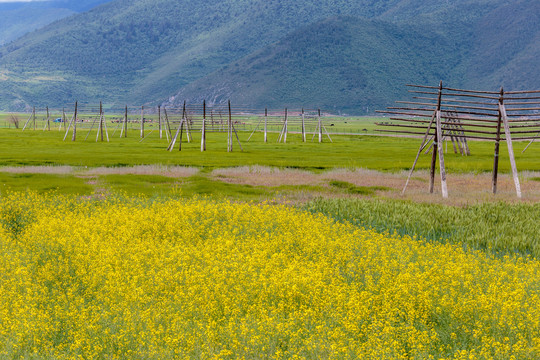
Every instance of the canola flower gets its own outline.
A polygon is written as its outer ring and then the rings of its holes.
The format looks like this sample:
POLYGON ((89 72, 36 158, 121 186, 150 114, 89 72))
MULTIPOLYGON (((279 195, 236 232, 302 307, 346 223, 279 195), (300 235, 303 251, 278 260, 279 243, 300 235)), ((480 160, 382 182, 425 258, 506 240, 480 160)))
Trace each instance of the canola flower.
POLYGON ((171 358, 216 359, 529 359, 540 358, 540 263, 532 258, 516 256, 497 258, 478 252, 466 252, 458 246, 430 243, 420 239, 382 234, 283 206, 221 202, 204 199, 157 201, 130 199, 92 200, 30 193, 24 196, 9 194, 0 200, 0 358, 53 359, 166 359, 171 358))

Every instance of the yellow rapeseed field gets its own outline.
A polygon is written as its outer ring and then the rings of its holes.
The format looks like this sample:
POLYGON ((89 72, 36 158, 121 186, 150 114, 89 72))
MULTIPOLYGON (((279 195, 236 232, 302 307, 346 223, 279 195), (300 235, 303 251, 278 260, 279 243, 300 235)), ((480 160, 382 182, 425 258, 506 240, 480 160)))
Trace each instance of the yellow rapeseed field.
POLYGON ((497 258, 478 252, 465 252, 459 246, 428 243, 419 239, 377 233, 283 206, 221 202, 204 199, 160 201, 110 199, 97 201, 69 197, 8 194, 1 199, 0 217, 0 358, 19 359, 126 359, 211 358, 280 359, 540 359, 540 263, 535 259, 513 256, 497 258))

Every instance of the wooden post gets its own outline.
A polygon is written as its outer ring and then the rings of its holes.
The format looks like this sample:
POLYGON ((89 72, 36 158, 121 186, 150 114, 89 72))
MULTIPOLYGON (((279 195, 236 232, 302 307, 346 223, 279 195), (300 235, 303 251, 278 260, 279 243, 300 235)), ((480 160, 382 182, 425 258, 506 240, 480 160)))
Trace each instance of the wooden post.
POLYGON ((143 139, 144 137, 144 106, 141 106, 141 117, 140 134, 140 138, 143 139))
POLYGON ((183 137, 183 130, 184 122, 186 125, 187 139, 189 143, 189 127, 188 122, 186 105, 186 101, 184 101, 183 108, 183 113, 181 122, 180 127, 180 132, 179 151, 181 150, 181 149, 183 137))
POLYGON ((207 151, 206 150, 206 135, 205 131, 206 121, 206 103, 204 99, 203 101, 203 115, 202 126, 201 133, 202 131, 201 144, 201 152, 207 151))
MULTIPOLYGON (((500 146, 501 132, 502 116, 499 110, 498 116, 496 136, 495 140, 494 161, 493 170, 492 185, 492 189, 494 195, 497 191, 498 173, 498 168, 499 160, 500 146)), ((500 90, 499 100, 499 104, 502 104, 504 100, 504 90, 502 86, 500 90)))
POLYGON ((304 110, 302 107, 302 136, 303 142, 306 142, 305 125, 305 117, 304 110))
POLYGON ((158 120, 159 132, 159 136, 161 140, 162 138, 162 132, 161 115, 161 107, 162 106, 158 105, 158 120))
POLYGON ((318 127, 319 143, 322 143, 323 140, 321 139, 323 138, 322 127, 321 112, 319 108, 318 110, 318 127))
POLYGON ((507 145, 511 166, 513 177, 516 189, 517 197, 520 198, 522 197, 521 192, 517 169, 514 156, 513 145, 507 116, 506 111, 504 104, 499 103, 499 111, 502 117, 507 145))
POLYGON ((104 138, 103 133, 103 110, 102 103, 100 100, 100 110, 99 108, 100 114, 100 125, 99 123, 100 131, 100 139, 103 143, 104 138))
MULTIPOLYGON (((69 123, 69 124, 65 133, 65 135, 63 139, 64 142, 66 139, 72 124, 76 118, 76 111, 75 111, 73 116, 70 122, 69 123)), ((77 107, 77 102, 75 105, 75 110, 77 107)))
POLYGON ((267 108, 265 108, 265 112, 264 125, 264 142, 267 143, 267 118, 268 112, 267 108))
POLYGON ((120 137, 127 137, 127 127, 128 117, 128 113, 127 104, 125 107, 125 111, 124 116, 122 128, 120 135, 120 137))
POLYGON ((49 132, 50 130, 50 118, 49 109, 47 105, 46 109, 47 117, 47 126, 49 132))
POLYGON ((232 130, 232 121, 231 104, 229 99, 228 102, 228 147, 228 152, 232 152, 233 150, 232 130))
POLYGON ((78 103, 76 100, 75 107, 74 117, 73 126, 73 130, 72 141, 75 141, 76 139, 76 133, 77 115, 78 107, 78 103))
POLYGON ((288 110, 289 109, 285 108, 285 120, 284 131, 284 135, 283 139, 285 144, 287 140, 288 126, 288 110))
POLYGON ((100 101, 100 106, 102 114, 103 124, 102 128, 106 129, 105 130, 105 133, 107 141, 108 143, 109 141, 109 136, 107 126, 107 122, 101 102, 100 101))
MULTIPOLYGON (((430 182, 429 187, 430 193, 434 193, 435 166, 436 166, 437 153, 436 149, 440 148, 439 147, 439 143, 442 139, 439 136, 438 130, 436 131, 433 139, 433 150, 430 168, 430 182)), ((442 90, 442 81, 440 81, 438 95, 437 112, 440 112, 441 108, 442 90)), ((439 116, 439 120, 437 120, 440 125, 440 114, 436 113, 436 117, 439 116)))
MULTIPOLYGON (((441 186, 442 194, 443 198, 448 198, 448 193, 447 189, 446 176, 444 158, 444 151, 442 141, 438 140, 438 149, 440 169, 441 182, 441 186)), ((441 119, 441 112, 438 110, 436 115, 437 121, 437 138, 442 140, 441 119)), ((434 151, 435 153, 435 148, 434 151)))

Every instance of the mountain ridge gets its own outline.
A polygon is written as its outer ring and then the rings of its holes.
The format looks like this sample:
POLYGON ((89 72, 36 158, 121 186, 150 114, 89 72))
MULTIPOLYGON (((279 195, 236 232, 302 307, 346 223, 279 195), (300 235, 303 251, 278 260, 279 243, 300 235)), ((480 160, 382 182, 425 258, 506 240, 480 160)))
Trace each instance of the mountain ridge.
POLYGON ((505 44, 504 31, 495 42, 498 51, 513 50, 498 68, 489 57, 491 48, 479 46, 477 42, 495 30, 489 28, 492 21, 522 24, 537 9, 534 0, 523 0, 509 4, 501 0, 459 0, 455 1, 435 0, 427 4, 421 0, 360 1, 330 0, 297 2, 281 0, 208 1, 203 3, 189 0, 115 0, 85 13, 55 22, 36 34, 29 34, 0 49, 0 108, 26 107, 31 104, 54 105, 81 99, 92 102, 102 100, 118 104, 131 103, 156 104, 203 98, 223 101, 227 97, 262 105, 264 98, 275 99, 276 103, 342 104, 335 99, 350 98, 343 110, 364 114, 367 108, 386 106, 403 95, 403 90, 395 90, 398 82, 445 80, 459 86, 490 88, 500 81, 521 77, 531 79, 527 84, 534 85, 536 77, 528 75, 536 65, 537 33, 529 28, 530 42, 505 44), (313 48, 313 44, 324 43, 324 49, 313 48), (513 19, 505 19, 503 14, 515 14, 513 19), (505 68, 505 78, 495 74, 505 68), (325 58, 323 62, 313 61, 313 57, 325 58), (314 73, 323 79, 318 85, 314 73), (320 30, 324 38, 318 38, 316 29, 320 30), (312 56, 303 59, 305 52, 312 56))

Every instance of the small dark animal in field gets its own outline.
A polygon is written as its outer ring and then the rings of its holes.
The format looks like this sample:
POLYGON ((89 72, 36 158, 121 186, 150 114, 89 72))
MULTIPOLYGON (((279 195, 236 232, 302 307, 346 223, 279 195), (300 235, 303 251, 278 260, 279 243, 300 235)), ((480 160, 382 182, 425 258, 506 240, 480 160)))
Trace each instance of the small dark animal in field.
POLYGON ((367 132, 367 129, 365 128, 363 129, 362 130, 362 131, 367 132))
POLYGON ((331 126, 336 126, 333 124, 333 123, 329 125, 331 126))

